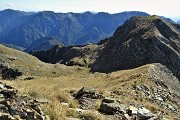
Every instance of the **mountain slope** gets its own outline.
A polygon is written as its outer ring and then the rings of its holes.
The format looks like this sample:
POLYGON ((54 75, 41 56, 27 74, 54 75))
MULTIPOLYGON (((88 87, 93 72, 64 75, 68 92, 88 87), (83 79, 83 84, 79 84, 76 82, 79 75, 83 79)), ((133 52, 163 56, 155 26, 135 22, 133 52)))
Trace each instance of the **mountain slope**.
POLYGON ((126 21, 124 25, 119 27, 116 31, 113 36, 102 41, 97 45, 92 44, 84 46, 79 46, 59 47, 57 46, 47 51, 42 51, 30 53, 37 57, 44 62, 55 63, 59 62, 68 65, 80 65, 87 66, 91 67, 91 72, 106 72, 106 73, 119 70, 130 69, 138 67, 142 65, 153 63, 160 63, 164 65, 174 73, 174 75, 180 78, 180 74, 179 70, 180 66, 180 27, 178 24, 170 23, 162 19, 157 16, 152 16, 148 17, 134 17, 127 21, 126 21))
POLYGON ((47 50, 55 46, 56 45, 61 45, 62 47, 62 43, 59 42, 61 41, 53 37, 49 36, 50 37, 42 37, 38 39, 33 42, 32 43, 29 47, 24 50, 26 52, 28 52, 34 50, 38 51, 43 50, 47 50))
POLYGON ((61 63, 70 66, 74 65, 87 66, 91 66, 92 64, 95 60, 98 54, 98 50, 99 52, 101 48, 102 49, 103 46, 98 45, 94 44, 89 44, 91 45, 79 46, 56 46, 51 49, 50 49, 46 51, 33 51, 29 53, 37 57, 42 61, 49 63, 53 63, 53 64, 57 63, 61 63))
MULTIPOLYGON (((0 42, 2 43, 13 44, 17 46, 24 47, 28 47, 32 42, 41 37, 49 36, 53 36, 61 40, 63 40, 63 43, 72 45, 73 44, 82 44, 98 42, 100 40, 105 38, 106 37, 111 35, 118 26, 123 24, 126 20, 133 16, 148 16, 149 14, 142 12, 134 12, 136 11, 128 12, 124 12, 115 14, 111 14, 102 12, 95 14, 89 12, 81 13, 56 13, 49 11, 42 11, 44 12, 39 12, 31 15, 26 19, 22 19, 23 21, 19 20, 19 18, 17 18, 13 21, 17 21, 20 23, 16 24, 13 24, 12 22, 8 22, 9 24, 5 27, 9 29, 4 28, 0 34, 0 42), (10 28, 9 25, 13 25, 10 28)), ((2 23, 5 20, 7 19, 2 19, 2 23)), ((17 16, 16 14, 13 16, 17 16)))
POLYGON ((180 26, 176 24, 170 23, 162 19, 157 16, 151 16, 149 17, 134 17, 127 21, 126 21, 124 25, 119 27, 114 34, 113 37, 108 40, 105 44, 106 45, 99 56, 96 60, 94 64, 93 63, 92 71, 106 72, 110 72, 118 70, 129 69, 137 67, 145 64, 152 63, 160 63, 164 65, 170 69, 179 79, 180 77, 180 26))
POLYGON ((0 71, 4 79, 13 79, 19 76, 26 77, 31 76, 35 76, 52 77, 56 77, 60 75, 66 75, 70 73, 76 73, 77 69, 76 67, 68 67, 64 65, 58 64, 48 64, 43 62, 39 60, 35 57, 23 52, 15 50, 15 49, 8 48, 0 44, 0 71))
POLYGON ((17 26, 21 25, 29 19, 30 19, 31 15, 35 14, 32 12, 25 12, 16 10, 6 9, 7 10, 0 11, 0 21, 1 19, 0 26, 0 32, 1 34, 5 34, 11 29, 12 29, 17 26), (1 33, 2 32, 4 33, 1 33))

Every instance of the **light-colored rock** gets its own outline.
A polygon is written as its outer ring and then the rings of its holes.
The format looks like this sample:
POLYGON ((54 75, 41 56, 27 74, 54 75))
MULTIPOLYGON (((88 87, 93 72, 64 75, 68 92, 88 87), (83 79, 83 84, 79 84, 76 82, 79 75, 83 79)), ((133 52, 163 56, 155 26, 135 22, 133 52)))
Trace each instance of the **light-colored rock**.
POLYGON ((129 110, 131 111, 131 115, 137 115, 138 109, 137 108, 133 106, 129 106, 129 110))
POLYGON ((144 107, 140 108, 139 108, 137 112, 137 119, 140 120, 144 120, 149 119, 155 116, 153 113, 144 107))
POLYGON ((113 98, 107 97, 103 99, 102 102, 109 103, 115 103, 117 101, 113 98))

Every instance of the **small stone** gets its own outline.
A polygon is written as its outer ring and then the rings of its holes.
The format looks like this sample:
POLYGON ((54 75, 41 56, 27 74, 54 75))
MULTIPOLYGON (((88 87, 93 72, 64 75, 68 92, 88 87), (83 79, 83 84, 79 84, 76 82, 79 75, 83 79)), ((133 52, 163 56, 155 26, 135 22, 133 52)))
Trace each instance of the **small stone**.
POLYGON ((50 100, 49 100, 45 98, 37 98, 33 101, 35 102, 42 103, 42 104, 46 103, 50 103, 50 100))
POLYGON ((4 95, 2 94, 0 94, 0 98, 4 98, 4 95))
POLYGON ((6 87, 2 84, 0 84, 0 89, 4 89, 6 87))
POLYGON ((129 106, 128 110, 127 111, 128 115, 132 116, 133 115, 137 115, 138 108, 137 110, 137 108, 133 106, 129 106))

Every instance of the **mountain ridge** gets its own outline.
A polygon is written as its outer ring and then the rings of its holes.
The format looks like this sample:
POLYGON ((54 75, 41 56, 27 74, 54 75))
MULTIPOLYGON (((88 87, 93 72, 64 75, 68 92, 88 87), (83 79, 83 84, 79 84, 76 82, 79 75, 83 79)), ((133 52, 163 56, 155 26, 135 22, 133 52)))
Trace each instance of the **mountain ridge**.
POLYGON ((145 17, 134 17, 127 21, 121 26, 117 28, 112 37, 106 38, 105 40, 101 41, 96 45, 95 44, 83 46, 73 46, 69 48, 65 47, 55 47, 47 51, 42 52, 42 51, 31 53, 35 56, 41 60, 45 62, 55 63, 59 62, 68 65, 79 65, 87 66, 91 67, 91 72, 103 72, 107 73, 112 72, 117 70, 132 69, 146 64, 155 63, 160 63, 164 65, 174 73, 174 75, 180 78, 179 68, 180 64, 180 45, 179 41, 180 35, 180 26, 177 24, 171 23, 165 20, 164 20, 157 16, 149 16, 145 17), (88 48, 90 52, 86 52, 84 48, 88 48), (43 56, 47 56, 48 60, 43 58, 43 56), (50 58, 50 54, 54 54, 50 58), (62 49, 69 49, 65 51, 62 49), (72 57, 66 57, 70 55, 72 57), (55 51, 60 51, 56 53, 55 51))
POLYGON ((172 70, 175 75, 179 78, 180 78, 179 70, 178 69, 180 65, 180 48, 179 44, 180 32, 179 25, 171 23, 168 22, 162 19, 157 16, 152 16, 148 17, 135 17, 131 18, 128 22, 127 20, 124 25, 119 27, 115 32, 112 38, 108 41, 107 45, 104 49, 100 56, 97 59, 93 66, 92 71, 94 71, 109 72, 113 70, 128 69, 134 68, 141 65, 149 63, 160 62, 171 70, 172 70))
POLYGON ((28 14, 20 11, 6 10, 5 11, 1 11, 0 14, 6 11, 13 12, 15 15, 15 19, 10 19, 12 18, 11 14, 6 14, 6 18, 1 18, 2 23, 0 23, 1 28, 0 37, 0 41, 1 43, 12 44, 22 47, 27 47, 35 40, 41 37, 49 36, 53 36, 61 40, 66 44, 71 45, 75 44, 76 45, 91 43, 95 43, 104 38, 111 35, 117 27, 118 26, 122 24, 128 19, 133 16, 145 16, 149 15, 149 14, 142 12, 135 11, 129 12, 125 12, 113 14, 106 13, 102 12, 94 14, 94 13, 87 12, 83 13, 71 13, 73 12, 65 13, 57 13, 50 11, 43 11, 41 12, 28 14), (8 18, 9 22, 7 24, 6 22, 8 18), (2 24, 3 22, 4 20, 6 24, 2 24), (21 16, 23 17, 17 17, 19 16, 17 15, 21 16))

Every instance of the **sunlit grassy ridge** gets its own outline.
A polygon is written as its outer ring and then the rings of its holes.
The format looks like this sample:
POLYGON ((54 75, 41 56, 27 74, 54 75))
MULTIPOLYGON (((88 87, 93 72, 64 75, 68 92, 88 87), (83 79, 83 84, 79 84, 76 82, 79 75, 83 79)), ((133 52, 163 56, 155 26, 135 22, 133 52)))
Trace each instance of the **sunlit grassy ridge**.
POLYGON ((86 68, 74 67, 68 67, 64 65, 58 64, 48 64, 41 61, 37 59, 37 58, 30 55, 26 53, 21 52, 13 49, 8 48, 2 45, 0 45, 0 63, 8 67, 9 68, 16 69, 21 72, 26 76, 35 76, 52 77, 57 77, 60 75, 66 75, 77 72, 81 71, 81 69, 85 69, 86 68))

